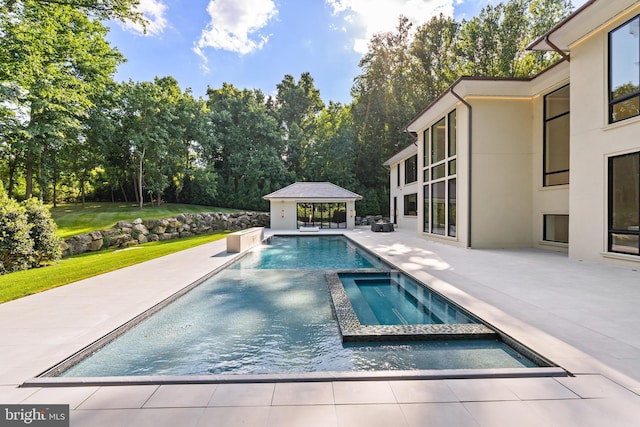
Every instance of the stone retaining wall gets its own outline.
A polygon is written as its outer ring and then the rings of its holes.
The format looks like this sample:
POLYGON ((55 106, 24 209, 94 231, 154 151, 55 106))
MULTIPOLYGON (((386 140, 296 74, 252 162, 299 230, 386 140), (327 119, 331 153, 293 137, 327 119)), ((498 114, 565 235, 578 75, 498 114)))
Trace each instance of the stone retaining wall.
POLYGON ((62 247, 63 256, 77 255, 87 252, 110 248, 124 248, 147 242, 161 241, 226 230, 241 230, 253 227, 270 227, 270 217, 268 213, 255 213, 227 214, 214 212, 212 213, 188 214, 180 214, 174 217, 152 220, 137 219, 130 223, 123 221, 118 222, 114 227, 108 230, 92 232, 71 237, 63 242, 62 247))

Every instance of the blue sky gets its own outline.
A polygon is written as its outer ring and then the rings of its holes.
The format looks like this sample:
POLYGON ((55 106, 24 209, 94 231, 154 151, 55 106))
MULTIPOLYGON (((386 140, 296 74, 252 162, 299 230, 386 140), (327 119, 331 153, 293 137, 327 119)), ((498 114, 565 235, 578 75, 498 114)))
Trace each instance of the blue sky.
MULTIPOLYGON (((441 13, 459 20, 475 16, 491 0, 140 0, 140 9, 151 22, 144 35, 140 28, 130 24, 110 23, 111 31, 108 38, 128 60, 117 69, 116 80, 146 81, 155 77, 174 76, 183 89, 190 87, 196 96, 205 96, 207 87, 219 88, 225 81, 239 88, 260 89, 266 94, 273 94, 285 75, 290 73, 297 80, 304 71, 310 72, 325 104, 330 100, 347 103, 351 100, 350 91, 354 77, 359 74, 358 63, 366 49, 366 43, 374 33, 394 30, 399 15, 405 15, 418 25, 441 13)), ((587 0, 573 0, 574 5, 579 6, 587 0)))

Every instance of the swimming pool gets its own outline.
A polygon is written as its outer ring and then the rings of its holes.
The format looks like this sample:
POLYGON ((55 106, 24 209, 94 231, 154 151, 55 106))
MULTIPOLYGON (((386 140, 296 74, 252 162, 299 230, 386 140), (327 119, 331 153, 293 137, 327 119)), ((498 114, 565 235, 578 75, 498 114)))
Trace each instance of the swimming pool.
POLYGON ((265 244, 250 251, 231 266, 218 272, 156 313, 131 327, 127 332, 109 342, 99 342, 50 371, 45 375, 68 377, 247 375, 331 372, 412 371, 463 369, 521 369, 547 365, 538 358, 535 363, 506 343, 497 335, 475 339, 468 334, 453 340, 431 339, 427 341, 408 340, 406 335, 397 335, 394 341, 364 339, 343 341, 344 334, 336 318, 337 311, 332 302, 332 295, 326 279, 327 269, 367 271, 390 271, 388 265, 342 236, 274 236, 265 244))

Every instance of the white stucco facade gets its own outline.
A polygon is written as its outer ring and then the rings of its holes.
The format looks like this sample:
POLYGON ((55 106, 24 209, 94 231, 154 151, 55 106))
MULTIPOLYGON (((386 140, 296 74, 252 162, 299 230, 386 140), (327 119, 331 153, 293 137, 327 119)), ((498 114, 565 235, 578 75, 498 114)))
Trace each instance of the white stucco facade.
MULTIPOLYGON (((418 221, 417 214, 408 206, 405 207, 405 196, 415 195, 417 201, 420 186, 417 179, 413 181, 411 179, 407 182, 406 172, 407 164, 404 162, 418 154, 417 144, 410 144, 410 145, 383 164, 390 170, 390 186, 392 189, 389 217, 391 222, 404 229, 416 229, 418 225, 418 221)), ((417 170, 420 170, 418 165, 417 170)))
MULTIPOLYGON (((417 140, 384 164, 390 169, 391 206, 408 192, 416 192, 419 208, 412 222, 399 215, 398 227, 413 229, 423 237, 467 248, 537 247, 566 252, 573 258, 637 266, 640 263, 640 253, 633 254, 633 243, 636 236, 623 236, 631 242, 625 249, 630 254, 611 250, 611 223, 610 157, 640 152, 640 115, 611 124, 609 111, 609 33, 640 15, 640 2, 630 0, 592 0, 531 46, 532 49, 551 50, 547 40, 554 40, 571 57, 530 79, 461 78, 422 112, 406 128, 417 140), (568 111, 562 114, 568 118, 553 123, 553 131, 568 135, 568 151, 552 153, 545 136, 555 117, 546 111, 547 99, 555 94, 570 94, 568 111), (401 169, 400 177, 406 160, 416 154, 418 160, 417 182, 410 185, 397 185, 397 168, 401 169), (549 158, 567 164, 567 172, 547 172, 549 158), (455 139, 455 148, 447 148, 444 162, 438 145, 445 134, 446 144, 455 139), (562 175, 561 185, 547 181, 562 175), (555 235, 566 236, 559 239, 548 238, 555 235)), ((566 98, 555 95, 561 104, 566 98)))
POLYGON ((613 262, 620 261, 628 261, 631 257, 607 252, 607 244, 608 162, 610 157, 640 151, 640 117, 631 118, 612 124, 608 124, 608 34, 617 27, 640 14, 640 2, 611 2, 628 7, 595 31, 576 41, 571 43, 571 75, 572 93, 571 104, 572 112, 571 133, 572 142, 571 161, 571 181, 570 202, 571 210, 580 215, 572 215, 570 225, 571 244, 569 250, 571 257, 579 259, 599 260, 604 257, 613 262))

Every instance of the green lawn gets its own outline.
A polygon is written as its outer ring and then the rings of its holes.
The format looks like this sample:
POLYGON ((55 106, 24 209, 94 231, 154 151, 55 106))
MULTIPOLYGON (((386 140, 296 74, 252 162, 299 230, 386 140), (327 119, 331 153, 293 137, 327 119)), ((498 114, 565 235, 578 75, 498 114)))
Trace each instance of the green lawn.
POLYGON ((137 218, 148 219, 156 219, 174 216, 181 213, 222 212, 230 213, 239 211, 229 209, 195 205, 179 204, 164 204, 159 207, 155 206, 146 206, 141 210, 137 204, 113 203, 87 203, 84 208, 79 204, 60 205, 50 209, 52 216, 58 227, 58 236, 64 239, 72 236, 97 230, 103 230, 111 228, 119 221, 132 221, 137 218))
MULTIPOLYGON (((227 231, 188 238, 149 243, 126 249, 98 251, 64 259, 57 264, 0 276, 0 303, 8 301, 87 278, 156 258, 226 237, 227 231)), ((77 204, 62 205, 50 209, 52 216, 58 227, 58 235, 63 239, 79 234, 112 228, 118 221, 132 221, 139 217, 144 220, 171 217, 181 213, 222 212, 228 213, 239 212, 235 210, 204 206, 180 204, 166 204, 159 206, 145 206, 142 210, 136 204, 114 203, 91 203, 84 206, 77 204)))
POLYGON ((188 238, 143 244, 126 249, 102 251, 90 253, 62 260, 57 264, 25 271, 16 272, 0 276, 0 303, 8 301, 87 278, 156 258, 213 241, 225 238, 228 232, 221 232, 188 238))

